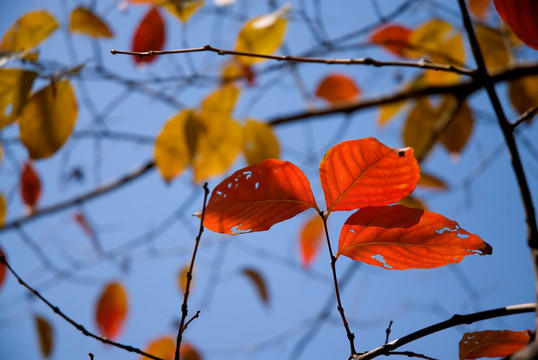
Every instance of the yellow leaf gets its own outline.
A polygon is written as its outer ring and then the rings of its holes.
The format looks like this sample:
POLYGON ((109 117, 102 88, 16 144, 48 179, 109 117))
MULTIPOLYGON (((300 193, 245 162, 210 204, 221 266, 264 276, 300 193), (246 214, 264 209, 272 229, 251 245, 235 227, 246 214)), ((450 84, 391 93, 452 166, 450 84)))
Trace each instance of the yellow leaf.
POLYGON ((497 72, 509 66, 512 61, 512 57, 506 45, 505 39, 500 30, 492 28, 479 24, 477 24, 475 28, 476 36, 481 50, 484 55, 484 59, 486 66, 490 72, 497 72))
POLYGON ((448 187, 445 182, 441 179, 431 174, 427 173, 421 171, 420 177, 419 181, 417 185, 420 186, 435 189, 441 190, 445 190, 449 188, 448 187))
POLYGON ((514 108, 519 114, 523 114, 528 110, 537 105, 538 105, 538 76, 528 76, 517 79, 509 82, 509 95, 511 103, 514 108))
POLYGON ((434 53, 438 51, 440 42, 445 38, 452 28, 450 24, 443 20, 435 18, 421 25, 413 31, 409 40, 409 49, 405 52, 406 56, 413 58, 417 58, 434 53))
POLYGON ((0 69, 0 129, 8 125, 16 120, 27 100, 37 73, 14 68, 12 69, 0 69))
MULTIPOLYGON (((461 34, 457 34, 440 43, 439 44, 439 49, 431 54, 431 61, 435 63, 454 65, 461 66, 465 63, 465 53, 463 40, 461 34)), ((460 76, 459 74, 445 71, 425 70, 425 76, 426 82, 430 85, 442 85, 457 82, 460 76)))
POLYGON ((47 360, 50 356, 54 343, 54 335, 52 327, 47 319, 39 315, 35 315, 34 319, 37 332, 38 336, 38 339, 42 356, 47 360))
POLYGON ((379 109, 378 125, 383 126, 387 124, 405 105, 405 101, 399 101, 401 102, 397 102, 380 106, 379 109))
MULTIPOLYGON (((290 6, 287 4, 271 13, 255 17, 247 21, 243 26, 237 38, 235 46, 236 51, 246 52, 260 54, 271 54, 279 48, 283 40, 287 25, 286 15, 289 10, 290 6)), ((266 60, 262 58, 239 56, 238 59, 245 64, 254 64, 266 60)))
POLYGON ((0 44, 0 50, 7 51, 24 51, 32 49, 46 39, 57 29, 58 23, 54 17, 45 11, 35 11, 27 13, 17 20, 8 30, 5 34, 0 44))
POLYGON ((4 196, 1 192, 0 195, 0 229, 4 225, 7 214, 7 204, 4 196))
POLYGON ((219 175, 225 172, 232 165, 242 148, 242 130, 240 125, 234 120, 230 118, 220 118, 207 127, 205 132, 200 133, 197 146, 197 150, 194 156, 193 163, 194 181, 199 182, 205 180, 210 177, 219 175))
POLYGON ((60 81, 51 84, 32 95, 22 110, 18 118, 20 129, 20 140, 26 147, 32 159, 46 158, 54 154, 65 142, 71 134, 76 121, 78 112, 77 103, 73 89, 69 81, 60 81))
MULTIPOLYGON (((190 266, 190 264, 186 264, 186 265, 182 267, 178 273, 177 279, 179 288, 182 292, 182 293, 186 293, 187 283, 187 274, 189 270, 190 266)), ((188 290, 192 291, 193 287, 193 283, 192 278, 190 284, 190 289, 188 290)))
POLYGON ((89 36, 95 38, 110 38, 114 36, 108 25, 99 17, 90 10, 82 7, 77 7, 72 11, 70 21, 70 31, 74 33, 81 33, 89 36))
POLYGON ((185 109, 180 112, 168 120, 157 137, 155 142, 154 155, 156 165, 165 181, 169 182, 183 171, 187 167, 190 165, 195 151, 200 129, 199 121, 195 111, 191 109, 185 109))
POLYGON ((200 117, 202 122, 208 127, 212 126, 217 121, 220 119, 228 119, 232 113, 240 93, 240 89, 232 83, 228 83, 209 94, 202 102, 200 109, 200 117))
POLYGON ((186 22, 200 7, 204 5, 204 0, 158 0, 157 4, 166 8, 171 14, 175 16, 183 22, 186 22))
POLYGON ((429 210, 424 202, 424 201, 410 194, 411 195, 408 195, 403 199, 399 201, 398 200, 398 204, 403 205, 410 208, 415 208, 425 210, 429 210))
POLYGON ((274 158, 278 158, 280 153, 280 149, 277 137, 275 135, 271 126, 266 123, 252 119, 248 119, 243 128, 243 150, 248 164, 251 165, 262 161, 266 159, 274 158))
MULTIPOLYGON (((439 140, 450 153, 457 154, 461 152, 467 143, 473 130, 474 121, 472 113, 466 102, 463 102, 458 110, 447 125, 439 135, 439 140)), ((441 112, 448 111, 448 107, 450 106, 449 101, 456 101, 447 97, 446 96, 441 107, 441 112)))

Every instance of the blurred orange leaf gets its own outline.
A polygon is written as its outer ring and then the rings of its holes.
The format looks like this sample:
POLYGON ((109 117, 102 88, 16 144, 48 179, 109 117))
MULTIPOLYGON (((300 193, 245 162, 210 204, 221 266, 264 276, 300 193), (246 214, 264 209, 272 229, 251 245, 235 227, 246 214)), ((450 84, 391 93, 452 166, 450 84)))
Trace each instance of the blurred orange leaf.
POLYGON ((528 76, 517 79, 509 82, 509 95, 510 101, 512 105, 519 114, 522 114, 538 104, 538 76, 528 76))
POLYGON ((349 217, 342 228, 340 236, 337 257, 343 255, 373 265, 395 270, 425 268, 433 268, 459 262, 466 256, 477 253, 481 255, 487 255, 492 253, 491 246, 481 240, 478 236, 461 229, 455 221, 450 220, 439 214, 419 209, 410 208, 400 205, 391 206, 377 206, 362 208, 349 217))
POLYGON ((15 121, 26 103, 31 91, 34 80, 37 76, 36 72, 13 68, 9 69, 0 68, 0 129, 15 121))
MULTIPOLYGON (((186 264, 186 265, 182 267, 178 273, 177 277, 177 281, 179 288, 183 294, 186 292, 187 282, 187 274, 190 268, 190 264, 186 264)), ((190 286, 190 290, 192 291, 194 282, 193 282, 191 278, 190 286)))
POLYGON ((110 282, 105 286, 100 295, 96 306, 95 319, 100 332, 104 336, 110 339, 114 339, 117 338, 121 331, 125 322, 128 312, 128 296, 126 291, 122 284, 118 282, 110 282))
POLYGON ((248 119, 243 127, 243 150, 248 164, 251 165, 258 163, 266 159, 274 158, 278 158, 280 154, 280 148, 278 140, 271 126, 266 123, 252 119, 248 119))
POLYGON ((26 162, 24 165, 20 180, 20 189, 22 198, 25 205, 33 212, 41 196, 42 189, 41 186, 41 182, 37 173, 30 162, 26 162))
POLYGON ((1 192, 0 194, 0 228, 2 228, 5 222, 5 221, 7 214, 7 205, 6 200, 3 194, 1 192))
POLYGON ((375 44, 380 45, 393 54, 401 57, 405 57, 405 50, 408 44, 412 31, 412 30, 404 26, 396 24, 388 24, 374 30, 374 31, 370 36, 370 41, 375 44))
MULTIPOLYGON (((143 52, 151 50, 159 51, 163 49, 166 37, 164 20, 157 8, 153 7, 146 14, 137 27, 132 42, 132 52, 143 52)), ((148 56, 132 56, 136 64, 147 63, 153 62, 156 58, 155 54, 148 56)))
POLYGON ((352 210, 368 206, 391 204, 400 200, 413 191, 419 179, 419 166, 413 155, 413 148, 397 149, 389 148, 374 138, 365 138, 365 139, 345 141, 331 148, 325 155, 321 162, 319 171, 326 202, 327 212, 345 210, 352 210))
MULTIPOLYGON (((164 360, 173 360, 175 355, 176 339, 171 336, 164 335, 158 337, 154 339, 146 346, 145 351, 147 353, 155 356, 164 360)), ((145 360, 148 358, 144 356, 140 356, 140 360, 145 360)))
POLYGON ((304 267, 309 267, 316 256, 319 250, 324 234, 324 226, 323 219, 317 214, 311 216, 303 226, 301 230, 300 239, 300 254, 302 259, 302 263, 304 267))
POLYGON ((78 114, 78 107, 76 98, 72 87, 69 81, 58 81, 50 84, 32 95, 22 110, 18 118, 20 129, 20 139, 27 149, 31 158, 36 159, 46 158, 52 155, 63 146, 72 133, 78 114))
POLYGON ((473 16, 477 18, 482 20, 486 20, 491 3, 491 0, 468 0, 468 6, 470 11, 473 16))
POLYGON ((516 1, 510 0, 495 0, 495 6, 500 16, 508 25, 512 30, 525 44, 534 49, 538 49, 538 26, 537 22, 538 4, 535 0, 520 0, 516 1))
POLYGON ((353 80, 347 75, 339 73, 331 73, 323 78, 320 83, 319 83, 315 93, 317 97, 321 98, 333 104, 336 104, 344 102, 352 102, 358 100, 360 94, 360 90, 353 80))
POLYGON ((43 317, 35 314, 34 318, 35 326, 37 331, 38 339, 42 356, 46 359, 50 357, 54 343, 54 335, 52 327, 49 321, 43 317))
POLYGON ((81 212, 76 212, 73 217, 75 221, 88 236, 92 237, 94 236, 94 232, 85 215, 81 212))
POLYGON ((217 185, 212 193, 206 209, 204 224, 208 229, 217 232, 235 235, 241 233, 267 230, 275 224, 293 217, 299 213, 311 208, 317 208, 308 179, 300 169, 290 162, 273 159, 269 159, 260 163, 240 169, 217 185))
POLYGON ((485 357, 503 357, 508 356, 525 347, 531 340, 532 331, 528 330, 520 331, 513 331, 507 330, 499 331, 488 330, 479 332, 465 333, 459 343, 459 360, 470 359, 475 359, 485 357))
POLYGON ((83 7, 77 7, 72 11, 70 19, 70 31, 74 33, 79 33, 87 35, 94 38, 111 38, 114 36, 108 25, 99 17, 90 10, 83 7))
POLYGON ((185 342, 181 344, 180 349, 180 360, 200 360, 203 358, 202 357, 199 351, 192 344, 188 342, 185 342))
POLYGON ((45 11, 41 10, 26 13, 13 24, 4 35, 0 44, 0 50, 5 51, 26 51, 34 48, 47 38, 57 29, 59 25, 57 21, 52 15, 45 11))
POLYGON ((255 269, 251 268, 243 268, 242 272, 250 281, 254 286, 260 298, 265 305, 268 305, 269 301, 269 297, 266 283, 263 277, 260 272, 255 269))

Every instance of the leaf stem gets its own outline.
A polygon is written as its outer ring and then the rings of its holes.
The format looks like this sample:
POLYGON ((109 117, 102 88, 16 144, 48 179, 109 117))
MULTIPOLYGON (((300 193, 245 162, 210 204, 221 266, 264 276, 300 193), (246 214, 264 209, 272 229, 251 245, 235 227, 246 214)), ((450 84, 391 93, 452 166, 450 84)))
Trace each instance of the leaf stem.
POLYGON ((201 213, 199 230, 195 240, 195 244, 193 252, 189 269, 186 274, 187 280, 185 290, 184 298, 181 307, 182 316, 181 319, 176 340, 175 356, 174 359, 179 360, 180 354, 180 347, 182 339, 183 332, 192 321, 199 316, 200 310, 186 323, 186 319, 188 315, 188 299, 190 292, 190 288, 195 260, 201 237, 204 229, 203 225, 207 201, 209 193, 208 184, 207 182, 203 184, 204 194, 202 213, 201 213))
POLYGON ((331 267, 335 289, 336 298, 337 302, 337 308, 339 312, 343 322, 350 345, 351 357, 356 353, 354 342, 355 336, 350 330, 349 325, 345 316, 340 296, 337 276, 336 273, 336 263, 337 259, 334 254, 331 246, 327 223, 328 213, 326 217, 324 213, 325 212, 321 211, 319 213, 323 221, 326 238, 329 252, 331 260, 331 267))

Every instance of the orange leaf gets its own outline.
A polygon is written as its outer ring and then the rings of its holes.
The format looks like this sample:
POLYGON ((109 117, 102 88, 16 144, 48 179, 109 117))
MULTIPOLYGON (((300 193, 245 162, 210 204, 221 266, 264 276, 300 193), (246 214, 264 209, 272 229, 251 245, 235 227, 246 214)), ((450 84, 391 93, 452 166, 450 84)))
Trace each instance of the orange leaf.
POLYGON ((309 218, 307 222, 303 226, 300 237, 300 252, 302 259, 302 263, 304 267, 309 267, 317 254, 324 234, 324 227, 323 220, 320 216, 316 214, 309 218))
POLYGON ((342 228, 339 241, 337 256, 344 255, 356 260, 390 269, 401 269, 433 268, 459 262, 467 255, 478 253, 482 255, 492 254, 492 248, 477 236, 461 229, 455 221, 450 220, 439 214, 419 209, 409 208, 399 205, 392 206, 368 207, 359 210, 349 217, 342 228))
POLYGON ((268 305, 269 301, 269 297, 265 280, 262 276, 257 270, 250 268, 245 268, 242 272, 251 282, 255 287, 259 296, 265 305, 268 305))
MULTIPOLYGON (((159 51, 163 49, 165 38, 166 37, 164 20, 157 8, 153 7, 148 12, 139 24, 135 32, 132 44, 132 51, 137 52, 142 52, 152 50, 159 51)), ((136 64, 145 63, 150 63, 156 59, 155 55, 140 57, 134 55, 134 60, 136 64)))
POLYGON ((475 359, 485 357, 504 357, 510 355, 523 348, 531 341, 532 331, 528 330, 520 331, 512 331, 508 330, 498 331, 487 330, 478 332, 469 333, 465 333, 459 343, 459 359, 475 359))
POLYGON ((538 49, 538 25, 536 19, 538 12, 538 2, 534 0, 521 0, 517 1, 509 0, 495 0, 495 6, 500 16, 508 25, 511 29, 525 44, 534 49, 538 49))
POLYGON ((357 100, 360 94, 360 90, 352 79, 348 75, 337 73, 332 73, 323 78, 323 80, 319 83, 315 95, 333 104, 344 102, 352 102, 357 100))
MULTIPOLYGON (((0 289, 1 289, 3 284, 6 277, 6 266, 2 263, 0 261, 0 289)), ((0 248, 0 256, 4 256, 4 258, 7 258, 2 248, 0 248)))
POLYGON ((260 163, 240 169, 220 183, 213 191, 207 206, 204 221, 204 226, 213 231, 232 235, 254 231, 265 231, 275 224, 293 217, 299 213, 311 208, 317 208, 308 180, 302 171, 292 163, 275 159, 269 159, 260 163))
POLYGON ((122 284, 118 282, 110 282, 104 288, 99 298, 96 309, 95 318, 100 332, 106 337, 112 339, 116 338, 121 331, 127 316, 128 310, 128 296, 126 291, 122 284))
POLYGON ((38 175, 34 169, 30 162, 26 162, 21 176, 20 183, 20 189, 22 198, 26 206, 32 211, 34 210, 39 199, 41 195, 41 183, 38 175))
POLYGON ((490 0, 468 0, 468 6, 470 11, 473 16, 477 18, 482 20, 486 20, 487 19, 488 11, 490 7, 490 0))
MULTIPOLYGON (((154 339, 146 346, 145 351, 147 353, 155 356, 164 360, 173 360, 175 355, 176 339, 171 336, 165 336, 161 336, 154 339)), ((144 360, 148 358, 141 355, 140 360, 144 360)))
MULTIPOLYGON (((177 282, 182 293, 186 293, 187 283, 187 274, 190 268, 190 264, 186 264, 186 265, 182 267, 178 273, 177 278, 177 282)), ((191 278, 190 287, 190 291, 192 291, 193 287, 193 282, 191 278)))
POLYGON ((94 234, 93 230, 86 217, 82 212, 78 212, 73 215, 75 221, 82 229, 88 236, 92 237, 95 235, 94 234))
POLYGON ((413 191, 419 179, 420 170, 417 162, 413 155, 413 148, 395 149, 389 148, 374 138, 365 138, 365 139, 345 141, 331 148, 322 159, 319 171, 326 202, 327 212, 343 210, 353 210, 367 206, 386 205, 399 201, 413 191))
POLYGON ((191 344, 187 342, 185 342, 181 344, 180 349, 180 360, 200 360, 203 358, 202 357, 197 349, 191 344))
POLYGON ((42 316, 36 315, 34 319, 37 332, 41 353, 45 359, 49 359, 54 343, 54 335, 52 327, 49 321, 42 316))
POLYGON ((398 56, 403 57, 405 56, 405 50, 408 45, 412 30, 406 27, 400 25, 394 24, 390 24, 377 29, 373 32, 370 37, 370 41, 375 44, 382 46, 388 51, 398 56))

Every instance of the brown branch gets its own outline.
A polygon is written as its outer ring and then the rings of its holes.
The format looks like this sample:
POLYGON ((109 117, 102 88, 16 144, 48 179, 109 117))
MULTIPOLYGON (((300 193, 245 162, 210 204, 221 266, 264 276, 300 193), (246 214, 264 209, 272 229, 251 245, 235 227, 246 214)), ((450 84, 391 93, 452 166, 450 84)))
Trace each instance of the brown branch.
MULTIPOLYGON (((4 255, 0 253, 0 263, 3 264, 18 281, 22 286, 26 287, 29 291, 43 302, 57 314, 77 329, 84 335, 95 339, 103 343, 108 344, 123 349, 127 351, 136 353, 155 360, 163 360, 163 359, 145 352, 139 349, 129 345, 122 344, 96 334, 90 332, 82 325, 76 322, 65 314, 60 308, 54 305, 36 290, 26 283, 15 271, 7 261, 4 255)), ((92 359, 92 354, 89 355, 92 359)))
POLYGON ((175 360, 180 360, 180 347, 182 339, 183 332, 192 321, 197 318, 200 312, 199 311, 186 323, 185 323, 188 313, 188 299, 190 292, 190 287, 192 280, 192 275, 196 256, 199 245, 204 228, 203 224, 205 215, 207 200, 209 193, 208 184, 205 182, 203 186, 204 192, 203 206, 200 218, 200 224, 198 234, 195 240, 195 244, 193 252, 189 269, 186 275, 187 280, 186 284, 184 297, 183 302, 181 306, 182 315, 178 331, 176 342, 175 356, 175 360))
POLYGON ((113 54, 131 55, 140 57, 157 55, 176 54, 199 52, 214 52, 220 55, 230 55, 269 59, 271 60, 292 62, 309 63, 317 63, 329 65, 339 64, 340 65, 369 65, 377 67, 387 66, 410 67, 449 72, 470 76, 474 76, 474 71, 458 66, 443 64, 435 64, 430 61, 422 59, 418 61, 383 61, 375 60, 369 57, 363 58, 337 59, 305 57, 301 56, 287 56, 264 54, 216 48, 210 45, 206 45, 202 47, 159 51, 151 50, 143 52, 125 51, 112 49, 109 51, 113 54))
POLYGON ((471 324, 475 322, 493 318, 517 314, 532 312, 536 310, 536 304, 532 303, 513 305, 479 312, 461 315, 457 314, 453 315, 450 319, 429 326, 390 342, 375 349, 362 354, 357 354, 349 359, 364 360, 372 359, 378 356, 387 354, 391 351, 404 345, 416 340, 430 335, 437 332, 453 327, 464 324, 471 324))
POLYGON ((524 112, 515 122, 511 124, 512 129, 514 129, 522 123, 523 123, 532 119, 538 112, 538 105, 536 105, 524 112))

